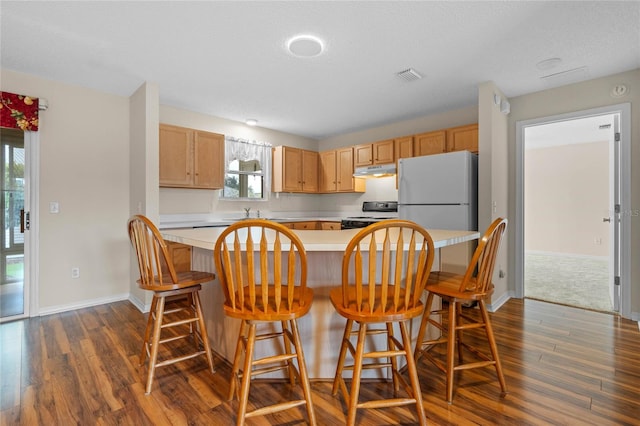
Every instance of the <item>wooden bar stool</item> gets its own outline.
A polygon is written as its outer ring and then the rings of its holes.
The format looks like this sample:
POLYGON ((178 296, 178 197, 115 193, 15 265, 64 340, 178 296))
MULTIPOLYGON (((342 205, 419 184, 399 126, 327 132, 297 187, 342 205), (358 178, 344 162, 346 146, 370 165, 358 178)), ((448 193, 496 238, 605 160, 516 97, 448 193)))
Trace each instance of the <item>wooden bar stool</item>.
POLYGON ((145 290, 153 291, 153 297, 146 327, 140 361, 141 367, 149 355, 149 363, 145 393, 150 394, 156 368, 168 365, 202 355, 206 356, 211 372, 215 373, 209 342, 199 296, 201 284, 211 281, 216 277, 212 273, 196 271, 176 272, 171 258, 168 254, 166 243, 153 223, 146 216, 136 215, 129 219, 128 224, 129 237, 136 252, 141 278, 137 280, 139 287, 145 290), (158 363, 159 346, 171 342, 192 336, 194 343, 192 353, 168 357, 158 363), (172 334, 162 337, 162 330, 173 330, 172 334), (179 334, 183 329, 187 333, 179 334), (200 350, 200 342, 204 348, 200 350))
POLYGON ((432 272, 425 288, 428 293, 426 305, 419 331, 415 354, 416 363, 421 356, 429 360, 446 374, 446 401, 452 403, 454 375, 455 371, 491 366, 495 367, 503 396, 508 393, 489 316, 484 302, 493 292, 492 276, 499 247, 507 226, 507 219, 498 218, 489 227, 480 241, 465 274, 461 275, 444 272, 432 272), (484 329, 484 335, 488 342, 489 356, 486 349, 473 346, 463 341, 463 330, 484 329), (442 334, 439 338, 424 341, 427 324, 431 324, 440 330, 442 334), (461 304, 467 302, 477 302, 480 319, 464 311, 461 304), (439 344, 447 344, 446 358, 444 362, 430 351, 439 344), (439 296, 449 305, 443 309, 431 310, 434 296, 439 296), (463 347, 475 356, 475 361, 463 362, 463 347), (437 315, 443 320, 446 313, 449 324, 433 319, 431 315, 437 315), (455 363, 456 345, 458 353, 458 364, 455 363))
POLYGON ((305 404, 310 424, 315 425, 316 421, 311 395, 311 390, 298 328, 297 320, 309 312, 313 298, 313 290, 306 287, 307 271, 307 257, 302 242, 293 232, 281 224, 267 220, 257 219, 237 222, 224 230, 217 240, 214 249, 214 259, 219 278, 225 294, 224 309, 226 316, 242 320, 234 358, 228 400, 237 395, 239 402, 236 425, 244 425, 245 418, 274 413, 305 404), (251 380, 254 376, 286 369, 291 386, 298 379, 302 389, 303 398, 273 404, 248 411, 248 399, 251 380), (255 359, 255 346, 257 342, 266 343, 271 341, 281 352, 255 359), (261 323, 280 324, 281 331, 270 330, 258 333, 257 326, 261 323), (244 363, 240 362, 244 353, 244 363))
POLYGON ((337 312, 347 319, 341 346, 333 387, 333 395, 341 390, 348 406, 347 425, 355 425, 356 410, 362 408, 381 408, 415 404, 420 425, 425 425, 426 421, 411 341, 406 325, 407 321, 420 316, 424 310, 420 298, 433 263, 434 253, 434 243, 428 232, 413 222, 401 220, 386 220, 371 225, 356 234, 346 248, 342 266, 342 286, 331 290, 330 299, 337 312), (386 369, 391 368, 394 391, 398 393, 401 383, 408 396, 371 401, 359 402, 359 394, 362 369, 386 369), (386 344, 381 344, 384 348, 370 347, 368 339, 376 335, 384 335, 386 344), (409 385, 399 371, 398 357, 406 358, 409 385), (352 370, 351 387, 348 391, 343 375, 343 370, 352 370), (348 350, 353 359, 353 365, 345 365, 348 350), (398 325, 401 335, 400 339, 394 336, 394 324, 398 325), (354 348, 351 338, 357 334, 357 342, 354 348))

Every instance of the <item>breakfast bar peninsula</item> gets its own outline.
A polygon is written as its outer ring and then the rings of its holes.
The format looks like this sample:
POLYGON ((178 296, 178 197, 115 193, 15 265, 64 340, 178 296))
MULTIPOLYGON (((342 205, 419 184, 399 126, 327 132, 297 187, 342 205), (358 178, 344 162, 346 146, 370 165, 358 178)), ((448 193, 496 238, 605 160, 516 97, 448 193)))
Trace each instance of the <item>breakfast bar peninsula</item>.
MULTIPOLYGON (((294 231, 301 239, 307 252, 308 266, 307 285, 314 289, 314 299, 310 313, 298 321, 309 375, 312 379, 333 379, 345 323, 343 318, 336 313, 329 299, 329 290, 341 284, 342 259, 345 248, 358 229, 325 231, 321 230, 298 230, 294 231)), ((227 360, 232 360, 238 335, 240 322, 225 315, 222 308, 224 301, 223 291, 217 279, 213 283, 202 285, 201 298, 212 350, 227 360)), ((218 237, 224 228, 165 229, 161 231, 166 240, 192 246, 192 268, 196 270, 215 272, 213 260, 213 247, 218 237)), ((436 249, 478 239, 480 235, 477 231, 429 230, 436 249)), ((419 325, 419 317, 415 324, 411 324, 411 334, 415 339, 419 325)), ((268 348, 263 352, 256 346, 256 357, 269 352, 268 348)), ((434 269, 438 268, 436 259, 434 269)))

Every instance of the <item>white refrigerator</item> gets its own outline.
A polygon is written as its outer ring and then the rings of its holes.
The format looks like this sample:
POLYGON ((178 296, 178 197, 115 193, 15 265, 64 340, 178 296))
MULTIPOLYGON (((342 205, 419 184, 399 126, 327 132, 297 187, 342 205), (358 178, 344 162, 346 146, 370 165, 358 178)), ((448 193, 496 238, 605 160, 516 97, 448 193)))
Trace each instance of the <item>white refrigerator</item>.
MULTIPOLYGON (((398 218, 414 221, 427 229, 478 230, 477 210, 478 190, 478 156, 468 151, 459 151, 448 153, 400 159, 398 163, 398 218)), ((445 248, 440 253, 440 269, 458 273, 464 272, 473 253, 475 243, 466 245, 461 244, 445 248)))

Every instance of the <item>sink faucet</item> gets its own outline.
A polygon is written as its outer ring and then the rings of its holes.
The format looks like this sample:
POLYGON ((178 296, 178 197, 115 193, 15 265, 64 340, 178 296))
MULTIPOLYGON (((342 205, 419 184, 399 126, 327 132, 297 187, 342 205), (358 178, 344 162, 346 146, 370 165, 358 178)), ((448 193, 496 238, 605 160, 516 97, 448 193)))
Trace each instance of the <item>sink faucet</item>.
POLYGON ((250 216, 250 208, 244 208, 245 214, 245 218, 249 218, 250 216))

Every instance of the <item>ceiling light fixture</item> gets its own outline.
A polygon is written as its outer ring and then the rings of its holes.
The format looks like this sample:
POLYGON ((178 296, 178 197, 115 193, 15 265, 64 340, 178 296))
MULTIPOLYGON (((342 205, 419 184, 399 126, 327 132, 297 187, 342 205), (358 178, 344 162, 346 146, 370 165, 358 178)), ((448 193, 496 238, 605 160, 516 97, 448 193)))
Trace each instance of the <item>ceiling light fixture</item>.
POLYGON ((303 35, 305 34, 295 36, 288 40, 286 45, 289 52, 293 55, 299 57, 314 57, 320 55, 324 50, 324 42, 320 38, 310 35, 303 35))
POLYGON ((244 122, 248 125, 251 126, 256 126, 258 122, 258 120, 254 119, 248 119, 244 122))

